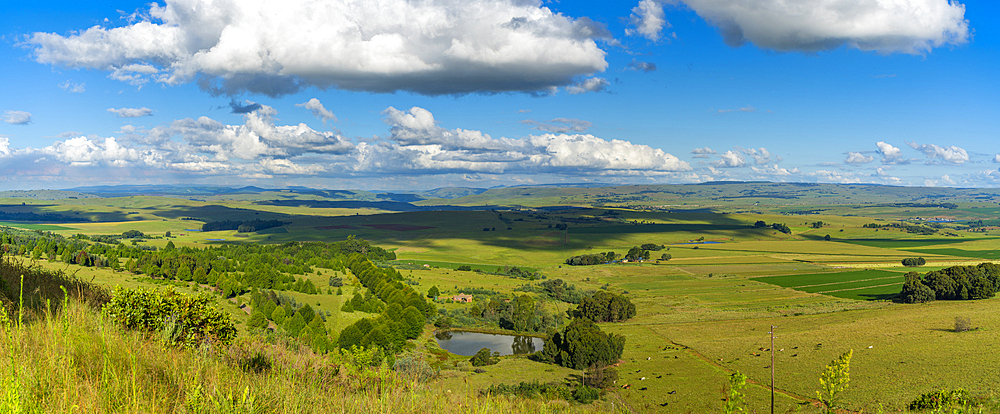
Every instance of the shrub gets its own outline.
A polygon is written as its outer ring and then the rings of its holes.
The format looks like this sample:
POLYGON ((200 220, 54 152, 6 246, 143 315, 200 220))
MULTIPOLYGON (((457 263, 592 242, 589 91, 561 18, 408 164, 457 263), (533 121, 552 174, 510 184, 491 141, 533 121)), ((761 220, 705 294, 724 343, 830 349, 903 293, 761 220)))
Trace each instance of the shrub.
POLYGON ((425 382, 435 376, 435 372, 425 360, 421 354, 415 353, 408 353, 398 357, 393 365, 393 370, 402 376, 416 382, 425 382))
POLYGON ((972 329, 971 325, 971 321, 969 318, 960 316, 955 318, 954 327, 954 332, 964 332, 968 331, 972 329))
POLYGON ((947 391, 941 390, 922 394, 909 404, 908 408, 913 411, 926 410, 934 410, 934 412, 942 412, 950 408, 964 407, 970 404, 970 397, 968 391, 961 389, 956 389, 951 391, 947 391))
POLYGON ((573 391, 572 395, 574 399, 582 404, 588 404, 599 398, 599 392, 597 389, 589 387, 585 385, 581 384, 573 391))
POLYGON ((171 289, 164 292, 144 289, 129 289, 117 287, 112 291, 111 300, 101 308, 105 316, 126 329, 165 333, 165 338, 172 344, 191 346, 206 342, 218 342, 224 345, 230 344, 237 334, 236 329, 229 315, 211 305, 214 300, 211 295, 204 293, 194 296, 180 294, 171 289))
POLYGON ((493 352, 488 348, 481 348, 477 353, 477 354, 472 357, 470 361, 472 365, 477 367, 491 365, 495 364, 499 362, 499 352, 493 352))
POLYGON ((471 265, 461 265, 455 270, 462 271, 472 271, 472 269, 471 265))
POLYGON ((268 322, 266 318, 261 311, 254 311, 250 317, 247 323, 248 329, 253 330, 265 330, 268 326, 268 322))

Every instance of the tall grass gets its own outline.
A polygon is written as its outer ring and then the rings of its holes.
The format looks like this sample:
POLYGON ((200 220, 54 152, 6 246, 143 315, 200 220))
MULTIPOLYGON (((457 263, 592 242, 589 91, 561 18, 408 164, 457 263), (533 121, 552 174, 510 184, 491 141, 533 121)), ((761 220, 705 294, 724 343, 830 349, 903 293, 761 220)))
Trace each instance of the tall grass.
MULTIPOLYGON (((590 407, 549 404, 541 401, 482 395, 471 389, 453 393, 436 390, 430 385, 408 381, 385 365, 375 367, 353 364, 351 358, 340 354, 318 355, 289 343, 269 342, 259 337, 245 337, 224 348, 203 347, 193 349, 168 346, 160 336, 122 330, 93 307, 91 296, 68 294, 57 288, 56 301, 40 295, 37 303, 46 305, 32 310, 27 303, 0 307, 0 347, 9 357, 0 359, 0 413, 328 413, 453 413, 578 412, 590 407), (16 305, 16 315, 8 310, 16 305), (22 324, 21 315, 30 316, 22 324)), ((17 281, 17 301, 32 295, 26 276, 24 286, 29 288, 23 294, 17 281)), ((39 287, 53 282, 39 279, 39 287)), ((39 292, 55 292, 40 287, 39 292)))

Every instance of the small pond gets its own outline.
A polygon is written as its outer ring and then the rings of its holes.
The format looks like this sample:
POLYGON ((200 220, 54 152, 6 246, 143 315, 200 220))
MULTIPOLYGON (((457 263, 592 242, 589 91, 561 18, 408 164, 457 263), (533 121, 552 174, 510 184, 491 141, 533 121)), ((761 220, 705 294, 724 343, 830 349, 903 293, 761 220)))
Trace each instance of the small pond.
POLYGON ((452 353, 458 355, 470 356, 474 355, 482 348, 488 348, 495 352, 499 352, 503 356, 515 354, 526 354, 542 350, 544 342, 542 338, 499 334, 493 334, 459 331, 442 331, 435 334, 439 346, 452 353))

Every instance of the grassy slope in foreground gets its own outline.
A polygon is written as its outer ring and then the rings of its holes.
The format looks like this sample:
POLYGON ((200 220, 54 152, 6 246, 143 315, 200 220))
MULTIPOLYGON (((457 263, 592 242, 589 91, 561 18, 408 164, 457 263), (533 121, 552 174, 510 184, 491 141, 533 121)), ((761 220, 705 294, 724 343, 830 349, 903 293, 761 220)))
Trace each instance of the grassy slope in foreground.
MULTIPOLYGON (((0 384, 5 392, 0 396, 0 413, 86 412, 91 413, 133 412, 154 413, 308 413, 541 412, 554 411, 575 412, 601 410, 603 401, 590 406, 570 406, 565 402, 545 403, 538 401, 479 395, 475 390, 467 388, 442 393, 394 372, 388 367, 358 368, 337 355, 317 355, 297 346, 245 335, 230 347, 189 349, 164 346, 157 336, 123 331, 99 314, 93 301, 87 306, 75 298, 64 302, 60 294, 25 302, 23 324, 7 310, 16 312, 20 285, 9 283, 24 269, 4 260, 0 266, 6 286, 0 318, 0 347, 6 357, 0 360, 0 384), (55 299, 52 313, 43 299, 55 299)), ((67 280, 38 280, 27 286, 28 293, 52 291, 44 288, 67 280)), ((51 273, 34 271, 36 277, 51 273)))

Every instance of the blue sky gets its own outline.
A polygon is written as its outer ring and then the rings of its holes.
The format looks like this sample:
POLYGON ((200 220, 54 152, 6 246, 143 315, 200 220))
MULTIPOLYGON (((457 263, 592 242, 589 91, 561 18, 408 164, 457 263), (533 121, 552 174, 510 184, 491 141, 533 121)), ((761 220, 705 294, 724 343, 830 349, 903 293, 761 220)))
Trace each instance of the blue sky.
POLYGON ((716 0, 543 3, 529 0, 347 1, 243 1, 173 0, 152 5, 136 1, 19 3, 5 6, 0 28, 0 189, 65 188, 82 185, 147 184, 209 184, 406 190, 453 186, 485 187, 537 183, 690 183, 717 180, 751 180, 977 187, 1000 187, 1000 46, 1000 6, 988 1, 902 0, 838 0, 762 1, 716 0))

